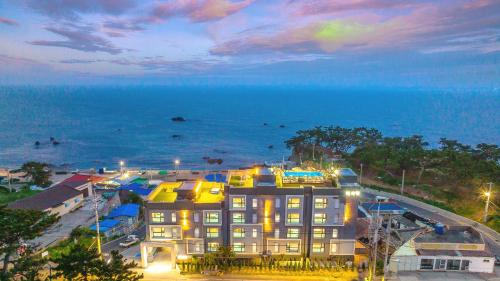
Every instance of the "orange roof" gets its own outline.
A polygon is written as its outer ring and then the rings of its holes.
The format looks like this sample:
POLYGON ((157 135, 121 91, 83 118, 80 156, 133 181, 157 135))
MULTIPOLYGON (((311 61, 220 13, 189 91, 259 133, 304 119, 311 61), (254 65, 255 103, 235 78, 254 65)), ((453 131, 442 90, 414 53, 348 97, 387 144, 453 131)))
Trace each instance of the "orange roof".
POLYGON ((93 183, 101 182, 102 181, 106 180, 106 178, 104 177, 96 176, 92 175, 76 174, 64 180, 62 183, 79 182, 85 182, 90 181, 93 183))

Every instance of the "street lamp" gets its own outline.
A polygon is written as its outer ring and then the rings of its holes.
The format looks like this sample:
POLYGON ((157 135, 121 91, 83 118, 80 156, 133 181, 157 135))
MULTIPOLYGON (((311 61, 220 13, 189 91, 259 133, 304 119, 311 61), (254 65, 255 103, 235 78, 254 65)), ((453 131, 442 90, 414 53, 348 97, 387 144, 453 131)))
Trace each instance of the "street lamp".
POLYGON ((125 164, 126 163, 122 160, 120 160, 119 163, 120 169, 120 173, 123 174, 123 168, 125 164))
POLYGON ((490 201, 490 199, 492 192, 492 187, 493 183, 491 182, 487 184, 489 185, 489 187, 488 191, 485 192, 484 195, 486 197, 486 201, 485 208, 484 216, 483 220, 485 224, 487 222, 488 212, 489 205, 490 201))
POLYGON ((177 174, 179 169, 180 161, 179 159, 175 159, 174 162, 176 173, 177 174))

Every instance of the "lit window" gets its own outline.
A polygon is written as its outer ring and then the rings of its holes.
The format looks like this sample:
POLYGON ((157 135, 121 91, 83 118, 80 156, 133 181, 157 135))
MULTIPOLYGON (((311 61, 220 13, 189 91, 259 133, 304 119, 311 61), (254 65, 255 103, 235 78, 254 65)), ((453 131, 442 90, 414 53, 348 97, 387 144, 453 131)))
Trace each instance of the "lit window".
POLYGON ((253 224, 257 223, 257 214, 255 213, 253 214, 252 215, 252 223, 255 223, 253 224))
POLYGON ((233 231, 233 237, 236 238, 245 238, 245 229, 243 228, 235 228, 233 231))
POLYGON ((294 197, 290 198, 288 198, 287 208, 290 209, 296 209, 300 208, 300 198, 294 197))
POLYGON ((199 213, 197 212, 194 213, 194 219, 193 217, 194 222, 199 222, 199 213))
POLYGON ((323 228, 314 228, 313 233, 313 238, 317 239, 321 239, 325 238, 325 229, 323 228))
POLYGON ((335 244, 331 244, 330 247, 330 252, 333 253, 337 253, 338 245, 339 244, 333 243, 335 244))
POLYGON ((171 220, 174 224, 176 221, 176 213, 174 212, 172 213, 171 214, 171 220))
POLYGON ((279 244, 276 242, 274 242, 274 251, 275 253, 279 253, 279 244))
POLYGON ((339 203, 340 203, 338 198, 335 198, 334 201, 334 208, 338 209, 339 207, 339 203))
POLYGON ((255 228, 253 228, 252 233, 252 237, 255 238, 257 237, 258 233, 257 234, 257 229, 255 228))
POLYGON ((219 237, 219 229, 215 227, 210 227, 208 228, 207 229, 207 233, 206 237, 209 238, 215 238, 219 237))
POLYGON ((199 229, 197 226, 194 230, 194 236, 197 238, 199 238, 200 232, 199 234, 199 229))
POLYGON ((200 243, 198 242, 196 243, 195 244, 195 252, 201 252, 201 250, 200 243))
POLYGON ((314 223, 317 224, 325 224, 326 222, 326 214, 324 213, 315 213, 314 216, 314 223))
POLYGON ((245 244, 240 242, 236 242, 238 243, 233 243, 233 251, 237 253, 240 253, 245 251, 245 244))
POLYGON ((280 208, 281 202, 280 198, 276 198, 275 202, 275 206, 276 208, 280 208))
POLYGON ((298 213, 289 213, 287 219, 287 223, 292 224, 299 224, 300 222, 300 214, 298 213))
POLYGON ((252 201, 252 207, 255 209, 259 208, 258 207, 258 200, 257 198, 253 198, 252 201))
POLYGON ((206 212, 205 215, 205 223, 208 224, 216 224, 220 222, 219 212, 206 212))
POLYGON ((312 252, 315 253, 323 253, 324 251, 324 245, 325 247, 324 243, 313 243, 313 247, 312 252))
POLYGON ((215 242, 209 242, 207 245, 207 250, 210 252, 215 252, 217 251, 219 247, 219 243, 215 242))
POLYGON ((323 209, 327 208, 327 198, 315 198, 314 207, 317 209, 323 209))
POLYGON ((163 227, 153 227, 151 228, 152 238, 164 238, 165 230, 165 228, 163 227))
POLYGON ((288 228, 287 233, 287 238, 299 238, 299 229, 297 228, 288 228))
POLYGON ((233 213, 233 223, 245 223, 245 218, 244 213, 233 213))
POLYGON ((299 253, 299 242, 287 242, 286 247, 286 252, 289 253, 299 253))
POLYGON ((338 238, 338 229, 333 229, 332 232, 332 238, 338 238))
POLYGON ((155 223, 163 223, 164 221, 164 213, 158 212, 153 212, 155 213, 151 213, 152 218, 152 222, 155 223))
POLYGON ((252 251, 253 253, 257 253, 257 243, 253 242, 255 243, 252 243, 252 251))
POLYGON ((232 200, 232 208, 235 209, 245 209, 245 197, 233 197, 232 200))
POLYGON ((151 227, 151 232, 152 238, 163 239, 180 239, 180 234, 178 231, 177 227, 171 228, 173 227, 167 227, 169 228, 163 227, 151 227))
POLYGON ((281 214, 277 213, 275 215, 275 222, 278 223, 280 222, 280 215, 281 214))
POLYGON ((280 230, 279 229, 275 229, 274 234, 274 236, 277 240, 279 238, 280 230))

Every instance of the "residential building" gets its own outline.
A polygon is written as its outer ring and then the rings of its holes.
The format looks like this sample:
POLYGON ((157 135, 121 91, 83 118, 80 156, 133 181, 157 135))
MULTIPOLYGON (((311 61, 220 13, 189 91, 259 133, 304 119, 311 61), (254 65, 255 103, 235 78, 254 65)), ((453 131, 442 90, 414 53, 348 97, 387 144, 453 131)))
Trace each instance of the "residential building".
POLYGON ((405 271, 454 271, 473 272, 492 273, 494 270, 494 264, 495 260, 494 255, 489 249, 480 233, 470 226, 455 226, 445 227, 439 224, 435 230, 430 230, 424 231, 409 240, 393 253, 390 262, 390 270, 394 272, 405 271))
POLYGON ((151 260, 154 248, 170 248, 173 262, 178 257, 194 256, 216 251, 219 246, 230 246, 238 258, 250 258, 265 255, 283 255, 293 257, 305 255, 311 257, 336 257, 341 256, 347 259, 353 259, 355 246, 355 222, 357 203, 355 197, 345 197, 345 191, 340 188, 332 186, 332 182, 319 172, 275 171, 271 173, 264 168, 229 172, 227 178, 229 184, 201 181, 170 182, 160 184, 148 197, 145 204, 146 239, 141 245, 143 267, 151 260))
POLYGON ((132 232, 137 226, 139 222, 139 214, 140 206, 137 204, 130 203, 121 205, 114 209, 106 216, 107 218, 119 221, 123 233, 127 234, 132 232))

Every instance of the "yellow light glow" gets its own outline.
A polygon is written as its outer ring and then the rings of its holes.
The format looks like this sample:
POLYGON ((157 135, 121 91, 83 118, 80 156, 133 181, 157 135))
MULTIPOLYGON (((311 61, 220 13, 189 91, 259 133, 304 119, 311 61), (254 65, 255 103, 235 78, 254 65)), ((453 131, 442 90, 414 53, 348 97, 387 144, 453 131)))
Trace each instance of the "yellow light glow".
POLYGON ((179 255, 177 255, 177 259, 180 260, 186 260, 190 257, 189 256, 181 254, 179 255))
POLYGON ((344 223, 350 222, 349 221, 350 219, 352 214, 351 213, 351 207, 349 202, 346 202, 345 206, 344 215, 344 223))
POLYGON ((174 162, 175 165, 179 165, 180 164, 180 160, 179 159, 175 159, 174 162))
POLYGON ((337 168, 334 172, 334 174, 338 176, 340 173, 340 172, 337 168))
POLYGON ((198 194, 201 188, 202 184, 201 180, 200 182, 198 182, 195 188, 195 193, 198 194))
POLYGON ((255 169, 255 173, 254 171, 255 175, 259 175, 260 170, 259 169, 257 166, 255 169))
POLYGON ((270 222, 270 218, 269 217, 271 212, 272 206, 272 201, 270 200, 265 200, 264 205, 264 231, 267 232, 271 231, 272 230, 272 226, 270 222))
POLYGON ((187 218, 188 216, 188 212, 187 210, 183 210, 182 212, 181 210, 182 222, 182 229, 184 230, 188 230, 189 228, 189 222, 187 218))
POLYGON ((347 191, 345 192, 346 196, 351 196, 351 191, 347 191))
POLYGON ((360 196, 360 191, 354 191, 355 195, 356 196, 360 196))
POLYGON ((154 262, 156 263, 152 264, 146 268, 145 272, 156 274, 170 272, 172 269, 172 265, 169 263, 164 263, 154 262))
POLYGON ((487 197, 490 197, 491 193, 490 195, 490 192, 486 192, 483 194, 487 197))

